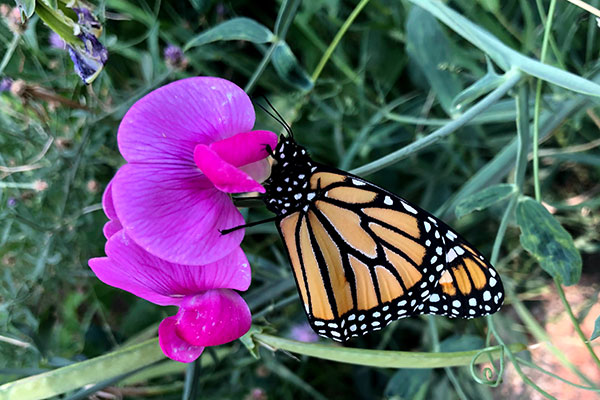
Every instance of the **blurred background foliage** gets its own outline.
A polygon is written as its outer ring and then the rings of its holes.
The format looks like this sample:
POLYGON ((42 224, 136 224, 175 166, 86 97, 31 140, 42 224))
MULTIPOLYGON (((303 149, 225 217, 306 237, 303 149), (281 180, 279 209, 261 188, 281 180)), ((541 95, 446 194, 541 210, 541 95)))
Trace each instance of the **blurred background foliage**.
MULTIPOLYGON (((490 87, 462 92, 490 72, 485 54, 439 22, 431 14, 407 1, 371 0, 351 24, 320 74, 318 62, 358 2, 345 0, 265 1, 228 0, 148 1, 105 0, 95 3, 95 12, 104 25, 102 41, 109 50, 109 61, 92 86, 82 84, 65 49, 49 46, 50 31, 35 14, 16 30, 9 14, 0 22, 1 77, 13 78, 12 86, 0 95, 0 381, 6 382, 104 354, 112 349, 155 336, 158 321, 173 312, 101 283, 86 265, 89 258, 104 255, 102 227, 106 220, 100 205, 103 189, 123 161, 116 146, 118 123, 131 104, 151 90, 176 79, 199 75, 220 76, 236 83, 256 98, 265 94, 294 128, 296 138, 318 161, 351 171, 420 139, 455 118, 496 84, 490 74, 490 87), (184 60, 166 62, 163 52, 169 44, 185 48, 184 60)), ((474 382, 467 368, 424 370, 375 369, 262 350, 258 360, 239 342, 206 351, 197 375, 197 393, 204 398, 244 399, 349 398, 435 399, 529 397, 533 391, 508 372, 497 389, 474 382)), ((515 89, 450 136, 368 176, 371 181, 441 216, 483 253, 489 256, 509 199, 501 197, 483 211, 454 210, 467 195, 500 182, 513 182, 516 152, 504 154, 517 135, 515 89)), ((597 100, 546 83, 541 100, 540 184, 545 207, 573 238, 583 260, 582 277, 572 304, 579 322, 597 317, 599 242, 600 142, 597 100)), ((553 281, 521 246, 515 218, 512 212, 496 265, 512 295, 494 321, 505 343, 536 343, 542 340, 547 321, 564 313, 553 281)), ((312 340, 311 334, 301 335, 305 318, 275 225, 268 224, 249 229, 243 244, 253 266, 253 284, 244 295, 253 313, 255 325, 285 337, 312 340)), ((483 348, 487 330, 485 319, 457 321, 439 317, 404 319, 380 331, 348 343, 350 347, 413 351, 451 351, 483 348)), ((452 0, 448 5, 519 53, 539 60, 549 1, 452 0)), ((594 16, 562 0, 556 3, 546 62, 592 80, 599 70, 600 32, 594 16)), ((134 398, 182 398, 186 365, 167 362, 104 387, 104 394, 134 398)), ((281 132, 277 123, 258 110, 256 127, 281 132)), ((600 372, 580 364, 590 382, 575 373, 574 381, 599 384, 600 372)), ((520 83, 531 91, 525 107, 533 116, 535 79, 526 78, 520 83)), ((250 222, 270 216, 265 209, 244 210, 250 222)), ((534 196, 530 163, 523 184, 523 194, 534 196)), ((558 374, 569 366, 559 358, 544 366, 558 374)), ((564 386, 544 387, 560 398, 564 386)), ((15 3, 3 1, 4 12, 15 3)), ((521 357, 536 361, 535 353, 521 357)))

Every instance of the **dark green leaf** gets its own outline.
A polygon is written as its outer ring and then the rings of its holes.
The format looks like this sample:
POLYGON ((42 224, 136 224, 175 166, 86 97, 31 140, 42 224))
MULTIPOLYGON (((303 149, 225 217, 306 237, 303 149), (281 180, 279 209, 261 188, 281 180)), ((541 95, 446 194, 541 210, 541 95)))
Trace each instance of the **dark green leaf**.
POLYGON ((248 18, 235 18, 218 25, 201 33, 190 40, 184 47, 184 52, 191 48, 218 41, 242 40, 257 43, 267 43, 272 41, 275 36, 269 29, 253 20, 248 18))
POLYGON ((443 340, 440 344, 440 352, 448 352, 467 351, 479 349, 484 347, 485 343, 483 339, 479 336, 471 335, 465 334, 467 335, 454 335, 447 338, 443 340))
POLYGON ((591 336, 590 337, 590 341, 594 340, 599 337, 600 337, 600 316, 596 319, 595 323, 594 330, 591 336))
POLYGON ((449 42, 436 19, 430 14, 419 7, 413 7, 409 14, 406 25, 406 46, 410 57, 418 66, 425 76, 443 108, 450 114, 452 102, 455 97, 461 90, 461 84, 456 73, 447 70, 452 58, 449 42))
POLYGON ((582 262, 581 257, 574 245, 572 237, 548 211, 542 205, 531 198, 526 197, 519 201, 516 212, 517 222, 521 229, 520 239, 522 246, 538 260, 542 268, 553 277, 557 277, 566 285, 573 285, 579 281, 581 274, 582 262))
POLYGON ((513 184, 498 184, 493 186, 488 187, 465 198, 458 203, 455 209, 455 213, 458 219, 459 218, 472 212, 482 210, 508 197, 517 191, 513 184))
POLYGON ((385 390, 385 397, 389 398, 393 396, 405 399, 410 399, 415 397, 420 392, 427 389, 428 383, 432 374, 432 369, 399 369, 389 380, 385 390))
POLYGON ((30 18, 33 13, 35 9, 35 0, 15 0, 17 5, 17 6, 21 12, 22 16, 25 16, 25 18, 30 18))
POLYGON ((303 68, 299 65, 298 61, 287 44, 284 42, 279 42, 273 52, 272 61, 274 67, 279 76, 285 81, 295 87, 307 91, 313 88, 313 82, 303 68))

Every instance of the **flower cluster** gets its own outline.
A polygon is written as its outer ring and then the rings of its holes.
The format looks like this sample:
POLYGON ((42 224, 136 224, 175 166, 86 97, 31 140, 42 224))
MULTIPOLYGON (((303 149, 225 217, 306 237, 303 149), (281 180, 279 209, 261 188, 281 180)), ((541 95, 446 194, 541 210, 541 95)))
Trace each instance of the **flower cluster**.
POLYGON ((101 72, 108 59, 108 51, 98 39, 102 32, 102 25, 87 5, 77 0, 69 3, 69 7, 77 16, 77 21, 72 20, 64 13, 44 6, 40 17, 53 29, 61 28, 60 30, 54 31, 49 35, 49 42, 52 47, 67 50, 74 65, 74 69, 85 84, 90 84, 101 72), (69 36, 64 32, 72 32, 69 36))
POLYGON ((106 239, 106 257, 90 259, 89 265, 100 280, 159 305, 175 305, 179 307, 177 314, 163 320, 159 327, 159 343, 165 354, 174 360, 188 362, 195 360, 205 347, 226 343, 239 337, 248 331, 252 319, 248 307, 237 291, 245 291, 250 283, 250 265, 240 246, 244 229, 223 236, 219 231, 244 224, 243 217, 232 202, 229 194, 265 190, 260 183, 269 175, 266 147, 276 147, 277 135, 267 131, 252 131, 255 116, 253 107, 247 95, 233 83, 219 78, 199 77, 177 81, 153 91, 133 105, 122 120, 118 133, 119 148, 126 161, 109 184, 103 196, 103 208, 109 219, 104 228, 106 239))

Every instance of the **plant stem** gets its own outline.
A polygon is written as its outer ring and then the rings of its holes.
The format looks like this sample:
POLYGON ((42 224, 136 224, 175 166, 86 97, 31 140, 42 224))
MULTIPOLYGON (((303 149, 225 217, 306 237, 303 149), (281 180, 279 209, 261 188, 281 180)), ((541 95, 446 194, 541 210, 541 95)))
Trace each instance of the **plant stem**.
MULTIPOLYGON (((437 327, 435 321, 435 317, 432 315, 427 315, 427 319, 431 337, 432 343, 433 352, 440 352, 440 346, 438 332, 437 327)), ((444 367, 444 370, 448 377, 455 390, 458 397, 462 400, 468 400, 468 398, 465 394, 461 386, 459 381, 454 373, 450 367, 444 367)))
MULTIPOLYGON (((272 350, 280 349, 293 353, 305 355, 322 359, 357 365, 385 368, 434 368, 469 365, 473 358, 479 350, 443 353, 421 352, 413 352, 349 348, 313 343, 305 343, 261 333, 253 334, 254 340, 259 344, 272 350)), ((523 351, 526 347, 522 344, 516 343, 509 346, 514 351, 523 351)), ((500 349, 491 348, 490 353, 496 360, 500 355, 500 349)))
POLYGON ((368 4, 369 0, 361 0, 360 2, 354 9, 343 24, 328 47, 318 63, 311 77, 313 83, 316 82, 321 73, 325 66, 331 56, 344 35, 356 18, 363 8, 368 4))
POLYGON ((455 120, 450 122, 427 136, 381 158, 355 169, 349 172, 354 174, 363 176, 371 174, 397 162, 406 157, 441 140, 463 126, 486 109, 498 101, 513 87, 519 82, 522 76, 521 72, 517 69, 511 69, 504 75, 505 81, 480 101, 455 120))
POLYGON ((9 45, 5 51, 5 53, 0 64, 0 75, 1 75, 8 64, 18 45, 20 37, 20 35, 16 34, 14 34, 12 39, 9 45))
MULTIPOLYGON (((533 166, 535 199, 541 202, 541 193, 539 177, 539 158, 538 153, 539 143, 539 122, 541 102, 541 96, 543 81, 538 78, 536 86, 536 92, 534 108, 533 129, 533 166)), ((549 8, 548 16, 546 21, 544 34, 541 53, 540 62, 544 63, 546 57, 555 8, 556 4, 556 0, 551 0, 549 8)))
POLYGON ((558 278, 554 278, 554 282, 559 296, 579 337, 587 348, 590 354, 599 368, 600 366, 600 360, 594 351, 590 343, 587 338, 582 331, 580 326, 574 313, 569 303, 566 298, 564 291, 560 282, 558 278))
POLYGON ((266 68, 272 56, 275 49, 279 42, 279 40, 277 40, 272 43, 263 56, 263 57, 258 66, 250 78, 244 89, 246 93, 250 94, 254 87, 256 83, 266 68))
POLYGON ((489 329, 496 338, 499 344, 504 347, 507 355, 511 361, 514 366, 516 371, 524 382, 533 388, 545 397, 549 399, 557 399, 548 393, 535 384, 530 378, 523 373, 511 349, 507 347, 502 339, 496 330, 493 321, 493 316, 489 316, 487 319, 489 329))

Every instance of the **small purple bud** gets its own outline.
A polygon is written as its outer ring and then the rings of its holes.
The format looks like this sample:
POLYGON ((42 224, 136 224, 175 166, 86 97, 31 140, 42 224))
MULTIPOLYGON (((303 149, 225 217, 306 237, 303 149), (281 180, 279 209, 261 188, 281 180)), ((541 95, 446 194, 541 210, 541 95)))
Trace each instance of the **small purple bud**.
POLYGON ((290 333, 290 337, 295 340, 309 343, 318 341, 319 339, 318 335, 314 332, 308 323, 304 322, 295 325, 291 327, 290 333))
POLYGON ((7 206, 10 208, 12 208, 16 206, 17 202, 17 200, 13 197, 9 197, 7 200, 7 206))
POLYGON ((54 48, 64 50, 66 49, 66 45, 65 41, 55 32, 53 30, 50 34, 49 39, 49 43, 52 48, 54 48))
POLYGON ((183 52, 181 48, 175 45, 168 45, 164 51, 164 59, 168 66, 175 69, 184 69, 187 67, 188 61, 183 52))
POLYGON ((2 78, 0 81, 0 92, 2 92, 9 91, 12 85, 13 81, 11 78, 2 78))

